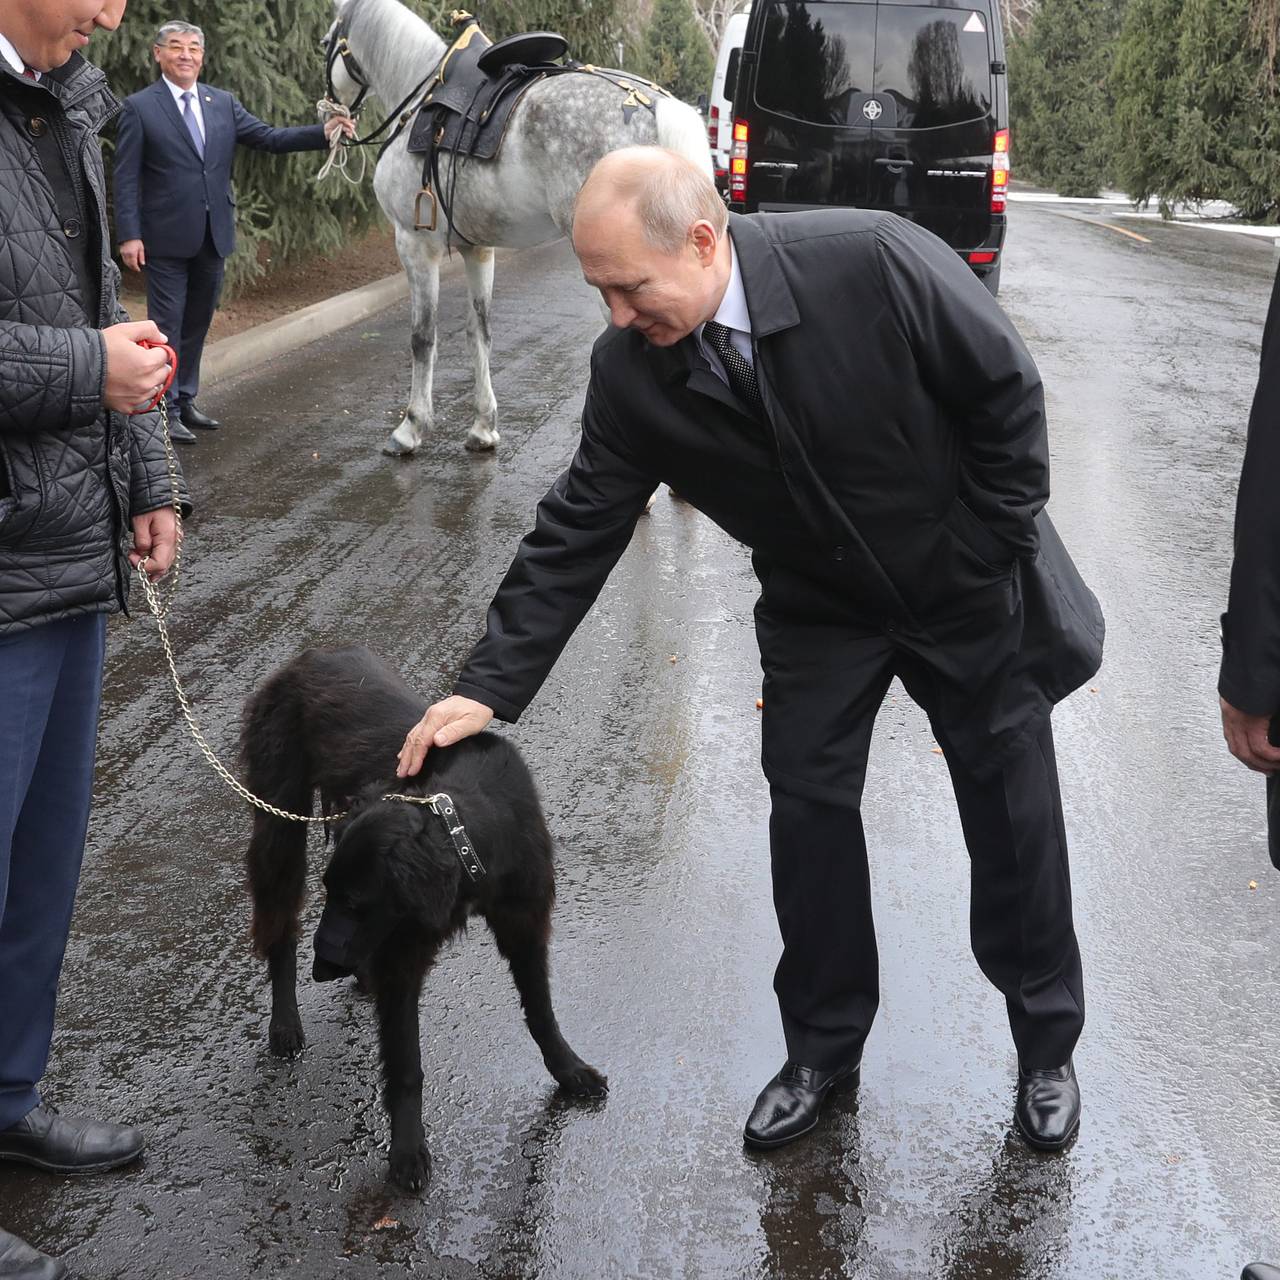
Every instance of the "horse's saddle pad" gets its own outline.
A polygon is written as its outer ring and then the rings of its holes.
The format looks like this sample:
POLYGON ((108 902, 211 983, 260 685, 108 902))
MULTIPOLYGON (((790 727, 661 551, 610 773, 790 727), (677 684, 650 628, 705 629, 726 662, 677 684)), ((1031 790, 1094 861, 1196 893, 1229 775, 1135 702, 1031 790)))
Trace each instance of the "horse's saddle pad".
POLYGON ((567 43, 561 35, 549 32, 523 33, 493 44, 473 21, 465 28, 443 58, 435 81, 423 98, 409 134, 408 152, 422 154, 438 149, 480 159, 496 158, 510 115, 527 88, 548 73, 565 71, 564 66, 553 61, 566 53, 567 43))

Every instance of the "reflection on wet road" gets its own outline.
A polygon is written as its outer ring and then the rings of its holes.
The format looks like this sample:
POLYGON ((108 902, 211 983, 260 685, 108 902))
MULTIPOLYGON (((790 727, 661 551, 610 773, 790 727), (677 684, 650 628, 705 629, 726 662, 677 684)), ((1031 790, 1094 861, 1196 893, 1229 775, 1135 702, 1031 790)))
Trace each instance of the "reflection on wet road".
MULTIPOLYGON (((428 980, 423 1006, 426 1119, 435 1180, 418 1200, 388 1189, 372 1006, 347 985, 300 984, 308 1050, 287 1064, 266 1052, 266 977, 248 953, 241 861, 249 819, 180 730, 153 629, 144 619, 114 625, 96 802, 49 1081, 53 1101, 144 1124, 151 1142, 141 1168, 80 1182, 0 1170, 0 1219, 96 1280, 270 1276, 931 1278, 1232 1280, 1250 1257, 1280 1257, 1280 1087, 1279 879, 1267 869, 1260 784, 1227 758, 1216 722, 1216 618, 1224 600, 1233 496, 1274 254, 1271 246, 1143 223, 1147 244, 1026 204, 1015 207, 1002 299, 1041 363, 1050 395, 1055 520, 1109 616, 1105 670, 1058 713, 1056 725, 1090 1009, 1077 1062, 1086 1104, 1080 1141, 1063 1157, 1035 1155, 1010 1136, 1014 1062, 1000 1003, 967 952, 967 861, 945 774, 923 717, 895 687, 880 719, 866 797, 885 994, 857 1094, 839 1099, 818 1136, 768 1157, 744 1154, 739 1130, 756 1092, 784 1056, 769 980, 779 947, 769 896, 765 789, 759 775, 752 579, 744 553, 665 491, 541 696, 512 734, 536 771, 560 850, 553 977, 565 1036, 612 1081, 607 1103, 581 1106, 559 1099, 526 1032, 502 961, 480 928, 458 941, 428 980)), ((395 464, 378 453, 407 386, 407 311, 398 308, 207 396, 225 428, 182 456, 199 503, 174 630, 181 664, 214 743, 232 753, 240 704, 255 682, 303 646, 362 641, 387 654, 428 697, 447 689, 538 497, 570 456, 598 309, 560 245, 499 264, 493 357, 504 439, 495 458, 464 453, 468 398, 460 280, 445 284, 437 432, 416 459, 395 464)))

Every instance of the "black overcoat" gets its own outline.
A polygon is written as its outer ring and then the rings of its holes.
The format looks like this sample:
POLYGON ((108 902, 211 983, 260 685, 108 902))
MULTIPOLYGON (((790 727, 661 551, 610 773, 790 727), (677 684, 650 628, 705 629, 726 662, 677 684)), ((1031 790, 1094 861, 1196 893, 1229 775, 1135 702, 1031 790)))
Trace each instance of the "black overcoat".
POLYGON ((1235 526, 1235 549, 1227 613, 1223 617, 1223 656, 1219 686, 1220 695, 1234 707, 1249 714, 1274 716, 1280 713, 1280 277, 1278 273, 1263 334, 1260 371, 1248 426, 1247 442, 1238 493, 1235 526))
POLYGON ((512 722, 531 700, 628 543, 648 495, 661 480, 752 549, 766 604, 774 616, 825 616, 882 629, 930 689, 929 710, 974 765, 995 765, 1039 729, 1050 707, 1097 671, 1102 654, 1103 616, 1042 509, 1048 496, 1048 450, 1041 380, 1030 354, 994 300, 945 243, 895 215, 845 209, 731 217, 730 227, 752 320, 756 364, 780 472, 779 501, 764 502, 735 463, 743 435, 740 405, 704 360, 693 337, 663 350, 633 331, 611 329, 595 344, 579 451, 545 498, 489 610, 487 629, 454 687, 512 722))

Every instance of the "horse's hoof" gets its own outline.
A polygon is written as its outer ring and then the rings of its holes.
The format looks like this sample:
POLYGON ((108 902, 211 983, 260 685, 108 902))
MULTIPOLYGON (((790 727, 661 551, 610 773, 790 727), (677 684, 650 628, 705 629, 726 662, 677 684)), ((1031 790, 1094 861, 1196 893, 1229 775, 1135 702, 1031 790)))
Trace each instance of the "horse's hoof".
POLYGON ((499 434, 495 431, 482 434, 473 431, 468 433, 464 442, 466 449, 472 452, 485 452, 494 450, 500 438, 499 434))
POLYGON ((396 457, 409 456, 416 452, 417 446, 408 445, 398 440, 394 432, 383 445, 382 450, 384 455, 396 457))

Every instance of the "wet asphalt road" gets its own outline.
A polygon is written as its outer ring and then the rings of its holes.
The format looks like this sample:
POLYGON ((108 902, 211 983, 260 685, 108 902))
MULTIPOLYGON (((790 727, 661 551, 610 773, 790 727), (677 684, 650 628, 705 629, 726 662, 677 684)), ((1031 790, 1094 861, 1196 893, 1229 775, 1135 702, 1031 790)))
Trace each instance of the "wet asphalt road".
MULTIPOLYGON (((79 1277, 788 1277, 1232 1280, 1251 1257, 1280 1257, 1280 938, 1280 879, 1266 863, 1261 782, 1226 757, 1216 714, 1217 616, 1225 597, 1232 505, 1275 250, 1263 242, 1018 204, 1001 298, 1040 361, 1050 396, 1055 521, 1108 613, 1105 670, 1055 716, 1090 1008, 1077 1063, 1086 1105, 1080 1139, 1065 1156, 1037 1156, 1011 1136, 1014 1061, 1000 1003, 967 952, 967 862, 945 772, 924 718, 895 687, 879 721, 866 799, 885 993, 857 1096, 837 1102, 819 1135, 767 1158, 744 1154, 739 1131, 753 1097, 784 1057, 769 977, 779 949, 769 894, 765 788, 759 775, 752 579, 745 554, 696 513, 664 494, 541 696, 511 734, 535 768, 560 850, 553 978, 566 1037, 612 1081, 607 1103, 575 1106, 560 1099, 521 1023, 515 993, 483 928, 458 941, 429 979, 422 1006, 426 1120, 435 1178, 420 1199, 388 1188, 372 1006, 346 985, 300 984, 309 1048, 293 1063, 269 1056, 265 975, 248 952, 241 862, 249 818, 183 736, 149 621, 113 625, 94 814, 47 1091, 61 1106, 143 1123, 151 1143, 140 1167, 83 1182, 0 1170, 0 1223, 65 1256, 79 1277)), ((227 426, 182 455, 197 500, 174 635, 192 695, 216 745, 231 752, 240 704, 257 680, 306 645, 365 641, 397 663, 429 698, 447 689, 538 497, 571 455, 597 309, 562 244, 499 262, 494 361, 504 440, 493 458, 463 452, 468 389, 460 273, 445 280, 437 432, 413 461, 393 462, 378 453, 407 389, 407 310, 398 308, 203 397, 227 426)))

